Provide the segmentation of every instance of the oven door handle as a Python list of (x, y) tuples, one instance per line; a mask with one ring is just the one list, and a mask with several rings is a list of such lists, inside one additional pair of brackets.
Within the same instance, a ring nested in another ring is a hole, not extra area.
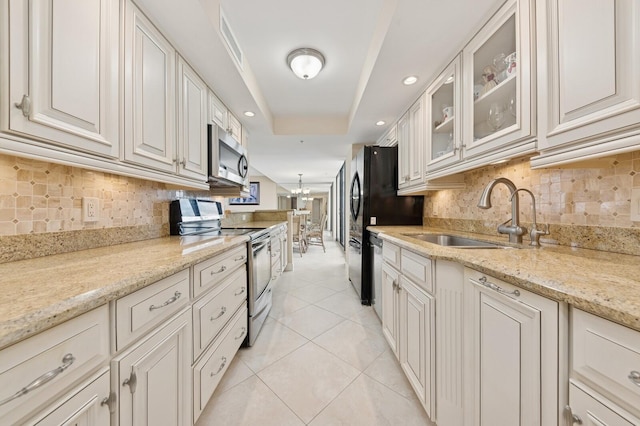
[(271, 238), (270, 234), (266, 234), (263, 236), (259, 237), (251, 242), (252, 251), (263, 246), (269, 243)]

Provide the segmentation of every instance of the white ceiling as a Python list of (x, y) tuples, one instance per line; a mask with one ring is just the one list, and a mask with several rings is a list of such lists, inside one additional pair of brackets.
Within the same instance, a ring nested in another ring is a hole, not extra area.
[[(251, 166), (285, 188), (297, 188), (298, 174), (302, 173), (304, 186), (316, 191), (327, 190), (350, 152), (352, 144), (373, 143), (389, 126), (377, 127), (375, 121), (384, 120), (390, 124), (401, 115), (422, 92), (431, 79), (437, 75), (497, 8), (502, 0), (238, 0), (136, 0), (138, 4), (151, 18), (250, 132), (249, 149)], [(326, 56), (326, 66), (315, 79), (305, 81), (296, 77), (286, 66), (286, 54), (299, 47), (310, 47), (321, 51)], [(245, 64), (241, 70), (227, 51), (219, 31), (219, 12), (221, 7), (244, 54)], [(415, 86), (404, 86), (401, 82), (407, 75), (418, 75), (419, 81)], [(255, 112), (255, 117), (247, 118), (242, 113), (249, 110)]]

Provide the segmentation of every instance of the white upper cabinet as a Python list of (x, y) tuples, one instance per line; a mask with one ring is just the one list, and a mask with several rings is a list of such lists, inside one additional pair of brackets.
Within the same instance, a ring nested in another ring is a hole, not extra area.
[(427, 173), (460, 161), (461, 157), (461, 104), (460, 100), (461, 88), (460, 70), (461, 66), (460, 55), (439, 75), (426, 91), (426, 111), (427, 121), (426, 125)]
[(228, 126), (228, 111), (225, 105), (216, 96), (213, 92), (209, 91), (209, 108), (210, 122), (216, 124), (223, 129), (227, 130)]
[(563, 163), (611, 153), (638, 149), (640, 138), (640, 15), (640, 3), (636, 0), (549, 0), (538, 2), (537, 9), (538, 30), (539, 120), (539, 147), (542, 154), (531, 162), (535, 166), (543, 166)]
[(425, 159), (424, 155), (425, 135), (425, 96), (423, 95), (413, 104), (409, 110), (400, 120), (397, 125), (398, 150), (399, 162), (398, 172), (399, 176), (398, 187), (400, 196), (404, 193), (410, 193), (417, 186), (424, 184), (424, 169)]
[(131, 1), (126, 1), (124, 17), (124, 83), (125, 89), (124, 110), (125, 121), (124, 126), (125, 148), (124, 157), (126, 161), (169, 172), (175, 172), (177, 159), (176, 146), (176, 113), (175, 106), (176, 95), (175, 84), (176, 68), (175, 63), (176, 53), (172, 46)]
[(396, 133), (397, 129), (396, 124), (393, 124), (385, 134), (378, 139), (377, 144), (381, 146), (393, 146), (397, 144), (397, 135)]
[(240, 122), (234, 115), (229, 112), (228, 117), (228, 127), (227, 131), (237, 142), (242, 144), (242, 126)]
[(179, 167), (179, 174), (200, 179), (205, 181), (207, 177), (207, 149), (208, 145), (207, 126), (207, 106), (208, 90), (206, 85), (181, 57), (178, 57), (178, 74), (179, 78), (178, 95), (178, 131)]
[(115, 0), (80, 0), (38, 1), (12, 0), (2, 6), (8, 14), (9, 21), (8, 38), (9, 62), (2, 67), (8, 66), (8, 98), (3, 96), (3, 102), (9, 102), (3, 107), (2, 130), (107, 157), (117, 158), (119, 154), (118, 93), (118, 59), (119, 37), (118, 26), (119, 2)]
[(492, 161), (499, 160), (535, 151), (535, 99), (534, 95), (535, 81), (532, 71), (535, 64), (533, 47), (535, 42), (531, 0), (509, 0), (485, 25), (463, 50), (463, 112), (464, 116), (463, 131), (464, 143), (463, 147), (466, 164), (474, 167), (484, 165)]

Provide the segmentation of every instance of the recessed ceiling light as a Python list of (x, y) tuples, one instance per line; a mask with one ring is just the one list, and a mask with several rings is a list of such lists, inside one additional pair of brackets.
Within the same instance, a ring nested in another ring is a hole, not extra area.
[(415, 84), (418, 80), (418, 77), (416, 76), (408, 76), (403, 80), (403, 84), (406, 85), (411, 85)]
[(250, 117), (254, 117), (255, 115), (255, 113), (251, 111), (245, 111), (244, 114), (245, 116)]
[(382, 126), (386, 124), (386, 122), (382, 120), (381, 120), (379, 121), (378, 121), (375, 123), (377, 127), (378, 126)]

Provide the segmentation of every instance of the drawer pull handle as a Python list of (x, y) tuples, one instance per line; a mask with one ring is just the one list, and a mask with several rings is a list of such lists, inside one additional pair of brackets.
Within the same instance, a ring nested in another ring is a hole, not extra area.
[(488, 288), (503, 294), (508, 295), (512, 295), (517, 297), (521, 296), (519, 290), (509, 291), (505, 290), (499, 286), (487, 280), (486, 276), (481, 276), (478, 280), (480, 284)]
[(244, 337), (247, 329), (245, 328), (247, 327), (242, 327), (240, 335), (239, 334), (236, 338), (235, 336), (235, 340), (237, 340)]
[(222, 360), (222, 364), (220, 365), (218, 369), (215, 373), (213, 372), (210, 373), (210, 377), (213, 377), (221, 372), (224, 368), (227, 362), (227, 358), (223, 356), (221, 359)]
[(157, 306), (153, 305), (150, 305), (149, 310), (149, 311), (153, 311), (153, 310), (162, 308), (177, 301), (181, 296), (181, 292), (176, 291), (173, 296), (166, 301), (162, 304)]
[(631, 382), (640, 387), (640, 372), (634, 370), (633, 372), (632, 370), (628, 376), (628, 377), (631, 381)]
[(242, 261), (246, 260), (246, 256), (244, 255), (241, 256), (236, 258), (235, 257), (234, 261)]
[(43, 374), (31, 382), (14, 394), (0, 401), (0, 406), (4, 405), (44, 385), (52, 380), (67, 369), (75, 361), (75, 357), (70, 353), (63, 356), (62, 362), (63, 364), (54, 369)]
[(224, 272), (227, 268), (224, 264), (218, 271), (211, 271), (210, 275), (211, 274), (212, 275)]
[(234, 293), (234, 296), (238, 296), (244, 293), (245, 291), (245, 287), (241, 287), (238, 291)]
[(213, 322), (214, 321), (221, 317), (225, 314), (227, 309), (223, 306), (220, 311), (218, 315), (215, 317), (211, 317), (210, 320), (211, 321)]

